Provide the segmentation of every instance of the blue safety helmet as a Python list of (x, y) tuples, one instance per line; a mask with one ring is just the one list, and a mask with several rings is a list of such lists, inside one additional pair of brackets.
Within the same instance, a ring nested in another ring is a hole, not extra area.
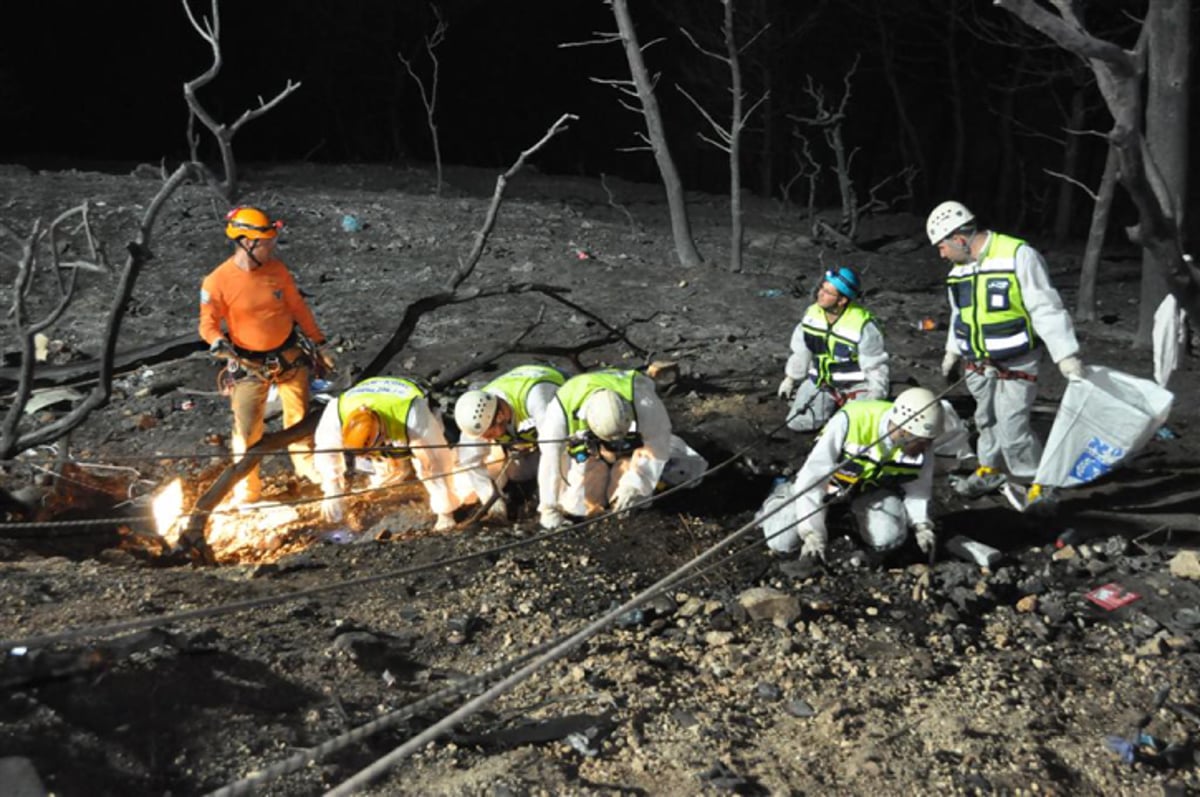
[(853, 268), (845, 266), (825, 272), (824, 280), (828, 282), (842, 295), (851, 300), (857, 299), (861, 293), (861, 284), (859, 276)]

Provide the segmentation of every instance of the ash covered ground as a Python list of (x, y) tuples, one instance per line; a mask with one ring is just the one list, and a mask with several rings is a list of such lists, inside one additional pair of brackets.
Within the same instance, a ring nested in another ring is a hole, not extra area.
[[(523, 173), (509, 183), (496, 227), (469, 286), (532, 281), (571, 288), (570, 299), (615, 326), (655, 359), (678, 362), (679, 378), (662, 388), (678, 433), (715, 463), (750, 450), (699, 488), (667, 497), (648, 510), (540, 541), (529, 501), (516, 521), (435, 534), (418, 491), (406, 486), (358, 506), (367, 529), (352, 542), (326, 541), (314, 505), (299, 504), (295, 520), (271, 542), (215, 569), (166, 564), (125, 525), (0, 533), (0, 637), (12, 639), (295, 594), (251, 611), (206, 614), (124, 634), (82, 635), (4, 658), (0, 754), (30, 766), (56, 794), (202, 793), (213, 790), (582, 627), (750, 520), (775, 477), (799, 466), (810, 438), (778, 429), (786, 408), (775, 396), (791, 332), (820, 273), (835, 263), (860, 267), (892, 355), (892, 382), (935, 385), (944, 332), (920, 330), (921, 319), (946, 317), (941, 265), (921, 237), (921, 218), (899, 215), (868, 219), (861, 251), (841, 252), (813, 244), (797, 214), (765, 203), (750, 210), (744, 273), (728, 274), (728, 204), (718, 196), (689, 197), (698, 244), (710, 266), (683, 271), (674, 260), (665, 206), (656, 187), (612, 183), (616, 208), (596, 181)], [(1190, 735), (1198, 732), (1198, 587), (1176, 554), (1195, 545), (1196, 367), (1188, 357), (1174, 377), (1173, 439), (1155, 440), (1114, 477), (1066, 495), (1058, 518), (1030, 519), (998, 499), (960, 500), (945, 479), (958, 462), (941, 462), (936, 495), (942, 540), (962, 532), (1004, 551), (1004, 563), (989, 571), (942, 554), (932, 567), (912, 547), (886, 570), (856, 567), (851, 520), (839, 519), (829, 568), (807, 573), (757, 547), (669, 590), (407, 760), (364, 793), (475, 795), (541, 794), (836, 793), (1162, 794), (1195, 792), (1200, 780), (1191, 762)], [(443, 197), (432, 197), (430, 172), (387, 168), (294, 166), (248, 169), (244, 197), (288, 221), (279, 254), (296, 275), (325, 331), (339, 339), (342, 369), (364, 365), (392, 333), (407, 302), (440, 291), (482, 226), (496, 174), (452, 168)], [(229, 411), (215, 391), (215, 365), (200, 353), (119, 375), (113, 400), (55, 451), (37, 449), (4, 470), (5, 486), (33, 490), (52, 519), (140, 516), (152, 491), (181, 475), (193, 497), (225, 464)], [(199, 280), (227, 254), (220, 219), (225, 209), (204, 187), (186, 186), (164, 207), (120, 342), (123, 349), (194, 331)], [(570, 346), (600, 333), (596, 320), (530, 294), (440, 309), (426, 316), (387, 373), (433, 377), (514, 336), (545, 306), (545, 319), (525, 343)], [(7, 225), (21, 231), (88, 198), (97, 227), (118, 253), (159, 184), (150, 176), (27, 172), (11, 167), (1, 173)], [(1149, 377), (1150, 354), (1132, 347), (1139, 256), (1114, 250), (1101, 268), (1101, 321), (1078, 327), (1085, 361)], [(462, 703), (460, 696), (267, 784), (265, 794), (316, 794), (333, 787)], [(52, 363), (94, 358), (112, 278), (86, 273), (81, 297), (50, 335)], [(266, 463), (267, 496), (289, 501), (318, 495), (278, 458)], [(1072, 306), (1080, 250), (1052, 248), (1025, 233), (1047, 256), (1055, 283)], [(1064, 382), (1048, 367), (1034, 418), (1046, 433)], [(1092, 605), (1084, 593), (1111, 582), (1141, 597), (1114, 612)], [(618, 344), (583, 354), (586, 364), (641, 365), (647, 360)], [(1128, 763), (1106, 747), (1106, 736), (1135, 737), (1139, 726), (1150, 737)], [(502, 552), (416, 573), (418, 566), (517, 542)], [(62, 404), (41, 408), (28, 423), (48, 423), (66, 409)], [(3, 263), (4, 305), (11, 304), (12, 264)], [(1075, 546), (1054, 547), (1067, 528), (1081, 535)], [(970, 401), (961, 388), (950, 398), (969, 417)], [(354, 215), (362, 229), (345, 232), (343, 216)]]

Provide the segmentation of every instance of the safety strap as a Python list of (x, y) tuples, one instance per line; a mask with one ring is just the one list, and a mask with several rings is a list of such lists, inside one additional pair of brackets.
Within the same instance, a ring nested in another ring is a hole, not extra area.
[(834, 400), (835, 404), (839, 409), (849, 402), (855, 400), (861, 396), (865, 395), (868, 391), (864, 390), (850, 391), (840, 391), (830, 386), (825, 388), (830, 392)]
[(990, 370), (994, 372), (999, 379), (1020, 379), (1035, 382), (1037, 381), (1037, 376), (1027, 372), (1004, 368), (989, 360), (977, 361), (979, 362), (969, 361), (964, 364), (967, 371), (984, 375)]

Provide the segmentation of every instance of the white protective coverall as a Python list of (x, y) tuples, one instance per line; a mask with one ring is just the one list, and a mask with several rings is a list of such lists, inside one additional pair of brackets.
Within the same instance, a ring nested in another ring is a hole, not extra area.
[[(976, 452), (979, 465), (993, 468), (1021, 480), (1033, 480), (1042, 454), (1042, 444), (1033, 433), (1030, 423), (1030, 413), (1037, 394), (1037, 382), (1030, 379), (1014, 378), (1001, 379), (994, 373), (972, 373), (967, 374), (966, 385), (977, 403), (974, 416), (978, 436)], [(1001, 369), (1037, 376), (1044, 346), (1054, 363), (1078, 354), (1079, 348), (1070, 316), (1050, 281), (1044, 259), (1032, 246), (1025, 244), (1017, 248), (1014, 265), (1022, 300), (1040, 344), (1029, 352), (995, 363)], [(951, 301), (951, 317), (946, 343), (946, 352), (960, 354), (954, 331), (958, 312)], [(993, 232), (989, 232), (981, 251), (987, 252)], [(978, 267), (978, 261), (966, 265)]]
[[(508, 481), (520, 482), (532, 479), (537, 475), (540, 458), (540, 447), (514, 449), (510, 456), (500, 444), (487, 445), (487, 441), (464, 432), (457, 450), (458, 472), (456, 476), (456, 491), (464, 504), (477, 500), (482, 504), (491, 500), (495, 487), (502, 489)], [(550, 382), (539, 382), (529, 389), (525, 406), (531, 417), (514, 432), (525, 433), (531, 428), (536, 429), (539, 438), (544, 436), (541, 420), (553, 400), (558, 386)], [(512, 400), (499, 391), (493, 394), (512, 406)]]
[[(759, 517), (786, 503), (780, 511), (761, 522), (769, 547), (781, 553), (793, 552), (809, 534), (815, 535), (823, 549), (827, 538), (825, 497), (838, 488), (830, 483), (832, 474), (853, 453), (845, 450), (849, 427), (849, 417), (844, 412), (835, 414), (822, 431), (804, 464), (791, 482), (780, 483), (772, 492), (758, 512)], [(928, 523), (934, 468), (934, 457), (931, 452), (926, 454), (916, 479), (901, 482), (897, 491), (890, 488), (866, 489), (850, 501), (851, 510), (855, 513), (863, 540), (877, 551), (891, 550), (904, 543), (908, 526)], [(888, 433), (891, 412), (882, 415), (877, 437), (881, 439)], [(884, 444), (890, 448), (891, 438)]]
[[(408, 439), (415, 471), (429, 495), (431, 509), (438, 517), (436, 528), (441, 530), (454, 526), (453, 513), (461, 503), (452, 489), (454, 457), (447, 443), (443, 424), (439, 415), (433, 411), (426, 398), (415, 398), (412, 403), (406, 421)], [(327, 501), (336, 501), (339, 510), (342, 499), (337, 497), (345, 492), (345, 461), (343, 453), (336, 450), (343, 448), (342, 433), (337, 401), (331, 401), (326, 406), (319, 421), (314, 440), (315, 447), (314, 462)], [(389, 457), (371, 457), (369, 461), (372, 469), (371, 487), (381, 486), (403, 467), (405, 461)], [(388, 440), (387, 444), (400, 445), (399, 441)]]
[[(794, 328), (790, 343), (791, 353), (785, 365), (785, 375), (796, 381), (798, 387), (790, 405), (788, 427), (795, 431), (809, 431), (820, 429), (837, 410), (839, 406), (828, 389), (819, 390), (808, 376), (813, 357), (805, 341), (803, 321)], [(864, 381), (848, 387), (845, 392), (856, 393), (855, 399), (887, 399), (890, 387), (889, 358), (885, 350), (883, 335), (873, 319), (864, 326), (858, 348), (858, 361), (865, 377)]]
[(631, 431), (641, 434), (643, 444), (629, 456), (617, 457), (611, 462), (595, 455), (580, 463), (568, 456), (565, 440), (568, 428), (566, 413), (560, 401), (553, 401), (545, 412), (539, 430), (541, 457), (538, 470), (539, 513), (556, 512), (582, 517), (604, 511), (619, 488), (643, 497), (652, 495), (660, 480), (675, 485), (699, 475), (707, 469), (707, 461), (671, 432), (671, 422), (665, 406), (657, 394), (654, 383), (649, 377), (639, 374), (633, 379), (633, 395), (636, 421)]

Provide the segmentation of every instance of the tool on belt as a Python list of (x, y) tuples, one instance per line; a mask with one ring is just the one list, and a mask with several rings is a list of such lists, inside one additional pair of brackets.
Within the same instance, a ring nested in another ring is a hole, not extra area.
[(603, 457), (605, 451), (616, 458), (630, 456), (643, 445), (643, 440), (640, 434), (634, 434), (612, 441), (604, 441), (589, 432), (582, 437), (573, 439), (568, 443), (567, 450), (568, 455), (577, 462), (581, 463), (592, 457)]
[[(253, 379), (270, 383), (278, 382), (283, 376), (298, 367), (306, 365), (312, 370), (314, 378), (322, 378), (331, 371), (328, 360), (322, 355), (318, 347), (308, 337), (297, 329), (280, 346), (265, 352), (257, 352), (241, 348), (226, 341), (212, 350), (212, 357), (227, 360), (226, 366), (218, 373), (217, 380), (218, 391), (224, 396), (230, 395), (237, 382), (247, 379)], [(289, 359), (286, 352), (298, 350), (299, 355)]]

